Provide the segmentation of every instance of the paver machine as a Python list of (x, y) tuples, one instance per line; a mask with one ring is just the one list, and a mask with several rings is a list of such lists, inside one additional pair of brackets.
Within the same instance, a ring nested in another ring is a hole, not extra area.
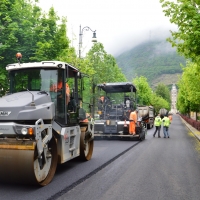
[(94, 122), (94, 139), (115, 139), (134, 140), (136, 139), (141, 140), (145, 140), (146, 129), (146, 125), (142, 119), (138, 119), (136, 130), (136, 135), (129, 135), (129, 118), (130, 112), (136, 109), (136, 87), (130, 82), (118, 82), (114, 83), (110, 83), (98, 84), (97, 87), (98, 100), (97, 105), (97, 111), (99, 119), (96, 118)]
[[(70, 64), (59, 61), (41, 61), (43, 62), (25, 63), (19, 63), (10, 64), (6, 66), (9, 76), (9, 92), (0, 99), (0, 181), (18, 182), (34, 184), (43, 186), (48, 184), (53, 178), (56, 170), (57, 164), (62, 164), (74, 158), (78, 157), (86, 161), (91, 159), (93, 150), (94, 126), (89, 122), (85, 122), (85, 111), (80, 107), (82, 100), (82, 73), (76, 68)], [(70, 100), (67, 105), (66, 84), (68, 84), (70, 91)], [(63, 87), (52, 90), (57, 84), (60, 79)], [(20, 59), (19, 53), (17, 58)]]

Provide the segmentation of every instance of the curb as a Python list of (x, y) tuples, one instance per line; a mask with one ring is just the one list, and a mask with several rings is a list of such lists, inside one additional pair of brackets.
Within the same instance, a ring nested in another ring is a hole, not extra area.
[(199, 131), (193, 127), (189, 124), (180, 116), (180, 117), (182, 121), (193, 134), (199, 141), (200, 143), (200, 131)]

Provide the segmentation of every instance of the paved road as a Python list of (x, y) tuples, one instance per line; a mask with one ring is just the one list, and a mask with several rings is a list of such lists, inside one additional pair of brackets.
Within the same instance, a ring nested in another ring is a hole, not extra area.
[(142, 200), (155, 199), (199, 199), (200, 192), (199, 183), (200, 172), (199, 168), (200, 160), (200, 149), (199, 142), (186, 127), (179, 116), (174, 116), (173, 122), (170, 129), (171, 139), (157, 138), (152, 138), (153, 130), (149, 130), (145, 141), (141, 142), (115, 141), (95, 141), (94, 153), (91, 161), (82, 163), (77, 160), (70, 161), (62, 165), (58, 166), (54, 179), (49, 185), (41, 188), (23, 185), (15, 185), (0, 183), (0, 199), (9, 200), (24, 200), (29, 199), (40, 200), (73, 199), (107, 200), (138, 199)]
[[(5, 184), (0, 182), (0, 199), (3, 200), (29, 200), (27, 199), (40, 200), (55, 199), (75, 186), (79, 183), (83, 181), (91, 176), (114, 160), (121, 155), (127, 152), (130, 148), (134, 148), (134, 146), (140, 142), (134, 141), (95, 141), (95, 145), (92, 159), (87, 162), (81, 162), (76, 159), (58, 166), (55, 176), (52, 182), (48, 185), (40, 188), (31, 186), (11, 184)], [(14, 165), (13, 168), (14, 171)]]
[(174, 116), (170, 131), (171, 138), (163, 138), (163, 132), (162, 134), (162, 138), (152, 138), (153, 130), (148, 131), (148, 135), (147, 139), (128, 151), (110, 164), (83, 182), (78, 185), (68, 192), (57, 199), (62, 200), (66, 199), (70, 200), (74, 199), (79, 200), (85, 199), (96, 200), (146, 200), (189, 200), (187, 199), (196, 200), (200, 199), (200, 143), (192, 133), (187, 128), (182, 121), (179, 116)]

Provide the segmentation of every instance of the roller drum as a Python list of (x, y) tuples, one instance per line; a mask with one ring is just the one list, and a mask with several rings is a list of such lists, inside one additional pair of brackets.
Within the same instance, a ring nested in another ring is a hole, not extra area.
[(56, 169), (57, 163), (57, 155), (56, 142), (53, 138), (49, 143), (48, 152), (45, 156), (43, 160), (43, 166), (44, 167), (40, 168), (39, 162), (37, 154), (37, 147), (35, 142), (31, 141), (21, 142), (23, 141), (17, 141), (10, 139), (4, 141), (0, 141), (0, 181), (3, 182), (22, 183), (31, 184), (35, 184), (43, 186), (49, 183), (52, 179), (54, 175)]

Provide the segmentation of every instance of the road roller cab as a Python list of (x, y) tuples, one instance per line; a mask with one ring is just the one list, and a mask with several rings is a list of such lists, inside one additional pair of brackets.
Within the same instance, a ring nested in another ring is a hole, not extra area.
[(93, 151), (93, 139), (94, 135), (93, 124), (83, 121), (83, 112), (78, 111), (83, 109), (79, 106), (82, 101), (82, 84), (83, 76), (78, 69), (67, 63), (56, 61), (41, 61), (43, 62), (25, 63), (20, 63), (9, 64), (6, 68), (9, 74), (9, 82), (10, 86), (8, 94), (0, 98), (0, 181), (20, 182), (38, 184), (42, 186), (47, 185), (53, 178), (58, 163), (60, 164), (77, 157), (87, 161), (91, 159)]

